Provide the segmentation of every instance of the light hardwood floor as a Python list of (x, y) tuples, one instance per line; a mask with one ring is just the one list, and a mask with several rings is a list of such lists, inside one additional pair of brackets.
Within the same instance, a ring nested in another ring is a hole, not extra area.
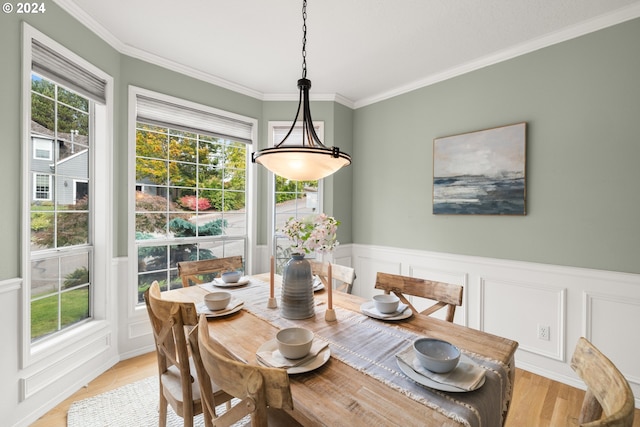
[[(517, 369), (513, 400), (505, 427), (572, 427), (577, 426), (577, 416), (580, 410), (584, 392), (580, 390), (519, 369)], [(60, 404), (31, 425), (31, 427), (66, 427), (66, 414), (72, 402), (96, 395), (135, 381), (157, 374), (156, 359), (155, 353), (150, 353), (120, 362)], [(640, 410), (636, 409), (633, 427), (640, 427)]]

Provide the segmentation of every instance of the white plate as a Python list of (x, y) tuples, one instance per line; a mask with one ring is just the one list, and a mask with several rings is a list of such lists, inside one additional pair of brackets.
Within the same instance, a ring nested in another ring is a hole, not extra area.
[(362, 313), (370, 317), (382, 320), (400, 320), (405, 319), (411, 317), (412, 313), (411, 308), (407, 307), (404, 311), (389, 315), (388, 314), (384, 315), (380, 313), (375, 309), (375, 305), (374, 301), (369, 301), (362, 304), (360, 308), (361, 308)]
[[(303, 365), (287, 368), (287, 373), (292, 374), (305, 373), (316, 369), (322, 366), (329, 360), (330, 354), (330, 349), (327, 345), (323, 350), (319, 352), (317, 356)], [(257, 353), (265, 351), (274, 351), (278, 348), (276, 340), (272, 339), (264, 343), (256, 352)], [(259, 361), (257, 362), (262, 365)]]
[(325, 289), (325, 287), (322, 281), (316, 276), (314, 276), (313, 283), (313, 292), (316, 292)]
[[(226, 316), (235, 313), (239, 311), (244, 307), (244, 303), (242, 301), (231, 310), (227, 310), (213, 311), (208, 308), (204, 302), (200, 303), (196, 304), (196, 311), (198, 315), (205, 314), (207, 318), (210, 318)], [(231, 302), (233, 303), (233, 299)]]
[(403, 361), (400, 358), (396, 357), (397, 364), (405, 375), (416, 382), (427, 387), (432, 388), (436, 390), (450, 392), (464, 392), (476, 390), (484, 384), (486, 378), (484, 377), (473, 390), (467, 390), (447, 384), (440, 383), (429, 378), (417, 372), (410, 366), (409, 366)]
[(212, 282), (211, 282), (213, 286), (224, 288), (237, 287), (246, 285), (250, 283), (250, 279), (245, 277), (244, 278), (240, 278), (238, 282), (227, 283), (223, 282), (221, 278), (217, 278)]

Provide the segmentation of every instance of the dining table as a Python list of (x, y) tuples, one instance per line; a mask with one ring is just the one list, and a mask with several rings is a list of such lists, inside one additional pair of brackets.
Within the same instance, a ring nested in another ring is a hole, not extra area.
[[(198, 311), (208, 312), (203, 302), (205, 294), (217, 290), (230, 291), (236, 307), (225, 314), (208, 316), (209, 334), (236, 355), (252, 364), (260, 364), (256, 356), (259, 351), (274, 349), (275, 335), (281, 328), (302, 327), (313, 331), (316, 339), (329, 343), (327, 348), (306, 366), (288, 368), (294, 407), (290, 414), (304, 426), (448, 426), (493, 427), (503, 425), (511, 400), (514, 382), (516, 341), (430, 316), (413, 313), (391, 320), (369, 316), (362, 311), (370, 301), (360, 296), (339, 292), (323, 289), (314, 293), (315, 315), (309, 318), (296, 320), (283, 318), (279, 307), (274, 307), (273, 296), (278, 301), (282, 276), (267, 273), (247, 276), (236, 286), (214, 282), (162, 292), (162, 299), (194, 303)], [(411, 355), (413, 342), (422, 336), (448, 341), (459, 348), (466, 361), (483, 371), (483, 380), (469, 392), (423, 380), (407, 364), (398, 359), (400, 354)], [(325, 316), (330, 299), (334, 321)]]

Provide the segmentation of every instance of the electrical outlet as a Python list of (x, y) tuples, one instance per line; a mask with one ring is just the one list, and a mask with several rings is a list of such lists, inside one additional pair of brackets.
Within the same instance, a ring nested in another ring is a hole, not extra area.
[(537, 335), (538, 339), (549, 341), (550, 339), (550, 326), (546, 325), (538, 324), (538, 328)]

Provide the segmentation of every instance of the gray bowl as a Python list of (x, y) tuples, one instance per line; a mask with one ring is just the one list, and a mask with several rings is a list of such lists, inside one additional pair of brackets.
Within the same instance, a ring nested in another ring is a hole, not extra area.
[(314, 333), (307, 329), (298, 327), (282, 328), (276, 335), (276, 339), (279, 351), (286, 359), (298, 359), (307, 355), (311, 348), (314, 337)]
[(457, 366), (460, 358), (460, 350), (451, 343), (441, 340), (429, 338), (420, 338), (414, 341), (413, 346), (416, 357), (421, 365), (427, 370), (438, 373), (444, 373), (449, 372)]
[(381, 313), (386, 314), (394, 313), (397, 311), (400, 301), (400, 300), (396, 295), (392, 294), (378, 294), (373, 296), (373, 300), (375, 304), (376, 309)]
[(216, 311), (225, 309), (228, 305), (232, 296), (229, 292), (219, 291), (205, 294), (204, 299), (205, 304), (211, 311)]
[(221, 278), (223, 282), (228, 283), (234, 283), (238, 282), (241, 277), (241, 272), (237, 271), (230, 271), (222, 273)]

